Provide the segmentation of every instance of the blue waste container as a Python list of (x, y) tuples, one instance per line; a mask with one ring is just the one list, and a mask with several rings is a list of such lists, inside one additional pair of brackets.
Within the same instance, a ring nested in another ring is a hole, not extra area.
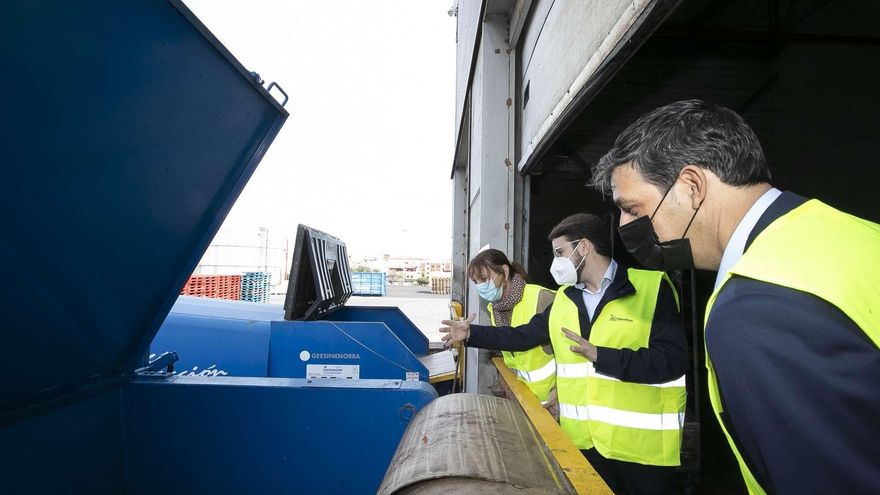
[(387, 275), (383, 272), (352, 272), (352, 281), (353, 295), (370, 296), (386, 296), (386, 289)]
[(395, 432), (402, 433), (414, 413), (437, 395), (426, 382), (401, 380), (311, 381), (295, 378), (170, 375), (166, 358), (145, 367), (148, 348), (186, 281), (289, 114), (178, 0), (94, 0), (87, 2), (32, 0), (0, 3), (0, 59), (13, 71), (0, 79), (0, 145), (4, 173), (0, 185), (0, 253), (4, 282), (16, 284), (0, 300), (4, 331), (0, 333), (0, 451), (0, 493), (30, 494), (161, 493), (375, 493), (396, 446)]

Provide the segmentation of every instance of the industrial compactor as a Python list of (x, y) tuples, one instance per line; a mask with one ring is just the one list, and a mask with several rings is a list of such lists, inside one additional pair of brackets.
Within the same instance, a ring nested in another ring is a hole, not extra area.
[[(525, 487), (536, 493), (586, 492), (576, 476), (596, 477), (581, 465), (570, 468), (558, 457), (572, 448), (547, 439), (541, 430), (557, 435), (542, 409), (529, 416), (522, 402), (460, 393), (438, 398), (418, 357), (428, 352), (426, 340), (396, 308), (347, 308), (345, 282), (324, 287), (301, 280), (300, 288), (318, 291), (317, 295), (293, 296), (286, 314), (279, 306), (178, 299), (179, 291), (288, 116), (277, 85), (264, 86), (258, 76), (244, 68), (180, 1), (71, 2), (39, 1), (6, 2), (0, 8), (0, 56), (11, 70), (1, 82), (3, 179), (0, 183), (0, 248), (4, 289), (0, 304), (4, 344), (0, 359), (0, 494), (49, 493), (425, 493), (466, 483), (490, 485), (498, 493)], [(190, 373), (197, 352), (207, 353), (229, 368), (213, 373)], [(320, 232), (304, 230), (303, 247), (317, 246)]]

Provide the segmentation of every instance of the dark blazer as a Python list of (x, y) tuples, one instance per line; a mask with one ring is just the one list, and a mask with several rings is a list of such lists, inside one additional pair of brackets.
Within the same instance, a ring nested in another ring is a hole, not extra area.
[[(769, 493), (853, 493), (877, 493), (880, 488), (880, 351), (851, 320), (834, 306), (810, 294), (771, 284), (735, 276), (727, 282), (718, 295), (706, 328), (706, 344), (718, 381), (725, 413), (722, 418), (754, 475)], [(750, 234), (746, 250), (757, 235), (776, 219), (805, 202), (805, 198), (786, 192), (775, 200)], [(829, 257), (845, 255), (828, 252)]]

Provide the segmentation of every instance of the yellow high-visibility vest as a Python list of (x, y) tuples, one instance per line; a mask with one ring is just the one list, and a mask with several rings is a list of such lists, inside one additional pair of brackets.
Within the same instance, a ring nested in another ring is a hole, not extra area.
[[(542, 346), (537, 346), (529, 350), (521, 352), (502, 352), (505, 364), (517, 374), (520, 380), (524, 382), (540, 401), (546, 401), (550, 391), (556, 383), (556, 363), (553, 355), (545, 352)], [(550, 291), (538, 285), (526, 284), (524, 288), (522, 299), (514, 306), (511, 317), (511, 326), (515, 327), (527, 324), (538, 311), (539, 298), (541, 291)], [(492, 325), (496, 326), (493, 308), (491, 302), (487, 307)]]
[[(595, 448), (605, 458), (656, 466), (680, 466), (680, 449), (686, 399), (685, 376), (660, 384), (642, 384), (622, 381), (596, 372), (593, 363), (569, 349), (573, 342), (562, 333), (562, 326), (576, 333), (581, 334), (577, 305), (564, 293), (563, 286), (557, 292), (550, 314), (550, 334), (557, 362), (557, 389), (561, 426), (579, 449)], [(636, 289), (635, 293), (608, 302), (596, 317), (591, 329), (589, 340), (593, 345), (621, 349), (626, 348), (635, 350), (648, 347), (655, 309), (661, 283), (671, 283), (663, 272), (628, 269), (629, 280)]]
[[(740, 259), (725, 276), (709, 300), (705, 317), (707, 335), (712, 330), (708, 325), (710, 313), (719, 292), (731, 277), (740, 276), (809, 293), (832, 304), (849, 317), (869, 338), (874, 344), (880, 347), (880, 267), (877, 260), (880, 253), (880, 225), (858, 218), (835, 209), (817, 200), (810, 200), (774, 221), (758, 235)], [(748, 468), (720, 416), (723, 411), (717, 380), (707, 348), (708, 389), (712, 407), (738, 462), (749, 492), (753, 494), (766, 493)]]

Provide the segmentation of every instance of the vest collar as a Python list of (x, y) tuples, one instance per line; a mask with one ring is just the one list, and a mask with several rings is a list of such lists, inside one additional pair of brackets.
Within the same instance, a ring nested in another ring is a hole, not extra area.
[[(611, 284), (606, 290), (605, 294), (595, 312), (594, 316), (599, 314), (606, 303), (636, 293), (635, 288), (629, 279), (627, 266), (618, 261), (617, 269), (613, 280)], [(582, 291), (574, 286), (570, 286), (565, 289), (565, 293), (575, 304), (580, 312), (586, 313), (586, 308), (584, 304)]]
[(742, 218), (732, 234), (723, 252), (715, 282), (714, 288), (717, 289), (722, 282), (729, 271), (743, 255), (749, 234), (755, 227), (761, 217), (773, 203), (782, 193), (781, 191), (772, 187), (759, 197)]
[(779, 218), (805, 203), (808, 199), (791, 192), (784, 191), (763, 213), (749, 234), (745, 247), (746, 251), (756, 237), (772, 223)]

